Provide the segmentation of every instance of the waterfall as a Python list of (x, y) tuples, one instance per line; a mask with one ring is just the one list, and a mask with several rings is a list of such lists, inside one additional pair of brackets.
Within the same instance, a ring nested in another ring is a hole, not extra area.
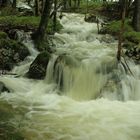
[[(77, 14), (66, 14), (60, 21), (64, 27), (60, 33), (56, 33), (53, 39), (53, 44), (54, 42), (56, 52), (51, 57), (46, 72), (46, 78), (43, 80), (34, 80), (23, 77), (1, 76), (0, 80), (10, 89), (11, 93), (7, 93), (5, 92), (0, 95), (0, 105), (3, 103), (12, 105), (12, 109), (17, 112), (12, 114), (15, 117), (8, 121), (22, 133), (26, 140), (140, 140), (140, 100), (140, 66), (136, 64), (131, 60), (127, 60), (128, 65), (133, 73), (133, 77), (130, 72), (125, 70), (124, 66), (116, 61), (117, 41), (111, 38), (108, 41), (108, 36), (104, 35), (97, 35), (97, 24), (84, 22), (84, 16)], [(31, 56), (21, 63), (21, 65), (14, 68), (13, 71), (22, 75), (26, 71), (38, 52), (32, 46)], [(8, 110), (5, 105), (6, 110)]]

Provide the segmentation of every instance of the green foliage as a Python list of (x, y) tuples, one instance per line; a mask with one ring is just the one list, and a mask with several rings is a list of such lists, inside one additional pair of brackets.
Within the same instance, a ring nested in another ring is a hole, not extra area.
[(16, 51), (20, 49), (22, 46), (23, 48), (23, 44), (20, 43), (15, 41), (15, 40), (8, 39), (10, 40), (4, 39), (0, 39), (0, 48), (11, 48), (15, 50)]
[[(53, 26), (53, 22), (54, 21), (50, 20), (48, 26), (48, 30), (47, 31), (48, 33), (52, 33)], [(57, 32), (61, 30), (63, 27), (57, 19), (56, 26), (56, 30)]]
[[(123, 36), (124, 41), (125, 41), (127, 42), (125, 46), (126, 48), (126, 45), (129, 49), (130, 47), (131, 46), (135, 46), (135, 45), (140, 43), (140, 32), (138, 32), (134, 31), (134, 30), (131, 25), (129, 20), (126, 20), (124, 27), (124, 31)], [(117, 36), (119, 35), (121, 27), (121, 21), (112, 21), (111, 23), (103, 27), (104, 34), (105, 33), (106, 33)]]
[(130, 32), (126, 32), (124, 33), (124, 37), (128, 40), (137, 44), (140, 43), (140, 32), (132, 31)]
[(1, 16), (7, 16), (8, 15), (9, 16), (14, 15), (18, 15), (19, 14), (16, 9), (13, 8), (9, 6), (10, 7), (5, 7), (1, 9), (0, 17)]
[(87, 9), (88, 11), (88, 13), (96, 13), (102, 9), (103, 7), (103, 3), (101, 2), (96, 2), (90, 1), (89, 0), (88, 5), (87, 7), (87, 2), (86, 1), (82, 1), (80, 7), (73, 10), (76, 12), (81, 13), (83, 13), (81, 14), (87, 13)]
[(0, 39), (6, 39), (8, 36), (5, 32), (0, 32)]
[[(90, 8), (94, 9), (98, 9), (102, 7), (103, 5), (103, 3), (99, 2), (92, 2), (91, 0), (88, 4), (88, 8), (90, 9)], [(82, 2), (80, 6), (80, 8), (86, 9), (87, 7), (87, 3), (86, 2)]]
[(133, 47), (137, 45), (136, 44), (130, 41), (126, 40), (123, 45), (123, 48), (126, 48), (128, 50), (133, 49), (131, 48), (135, 48)]
[[(118, 35), (120, 33), (121, 25), (121, 21), (120, 20), (118, 21), (112, 21), (111, 23), (104, 27), (104, 29), (105, 29), (107, 33), (114, 35)], [(125, 24), (124, 25), (124, 32), (129, 32), (133, 31), (133, 29), (130, 24), (129, 20), (126, 20)]]

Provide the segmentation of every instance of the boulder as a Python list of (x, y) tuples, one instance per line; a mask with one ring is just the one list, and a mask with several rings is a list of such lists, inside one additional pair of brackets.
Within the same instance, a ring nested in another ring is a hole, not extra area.
[(92, 14), (90, 14), (85, 17), (85, 21), (91, 23), (95, 23), (93, 22), (97, 23), (97, 19), (96, 15)]
[(139, 63), (140, 61), (140, 47), (138, 46), (136, 46), (130, 49), (127, 49), (125, 53), (126, 55), (134, 60)]
[(103, 36), (102, 36), (100, 40), (102, 42), (111, 43), (115, 41), (114, 37), (108, 34), (107, 34)]
[(8, 88), (7, 88), (3, 82), (0, 82), (0, 94), (3, 92), (10, 92)]
[(20, 13), (20, 16), (33, 16), (34, 15), (33, 8), (27, 4), (22, 2), (18, 2), (17, 4), (17, 8)]
[(122, 47), (128, 50), (129, 50), (135, 47), (137, 45), (134, 43), (126, 40), (123, 44), (123, 46)]
[(30, 66), (29, 71), (27, 73), (27, 77), (35, 79), (44, 79), (46, 75), (46, 71), (48, 64), (49, 61), (51, 56), (47, 51), (43, 51), (45, 52), (41, 52), (36, 58)]
[(30, 54), (28, 49), (23, 44), (10, 39), (0, 39), (0, 70), (10, 70), (18, 63), (22, 61)]

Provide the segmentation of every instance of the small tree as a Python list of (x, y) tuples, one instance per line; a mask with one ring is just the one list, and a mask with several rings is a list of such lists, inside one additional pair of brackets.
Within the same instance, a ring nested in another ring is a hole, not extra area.
[(57, 19), (57, 0), (54, 0), (54, 12), (53, 25), (53, 30), (56, 31), (56, 27)]
[(121, 61), (122, 45), (123, 38), (124, 28), (125, 18), (126, 12), (126, 8), (127, 0), (123, 0), (122, 14), (122, 20), (120, 32), (119, 36), (118, 47), (117, 57), (118, 61)]
[(34, 38), (36, 43), (38, 44), (36, 45), (40, 45), (44, 39), (45, 34), (48, 26), (48, 24), (50, 17), (51, 8), (53, 1), (54, 0), (46, 0), (45, 2), (44, 9), (42, 14), (40, 23), (37, 31), (33, 36), (33, 38)]

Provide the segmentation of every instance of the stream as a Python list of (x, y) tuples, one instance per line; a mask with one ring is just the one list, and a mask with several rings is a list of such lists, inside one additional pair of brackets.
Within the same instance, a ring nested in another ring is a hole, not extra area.
[[(13, 109), (18, 112), (10, 122), (22, 133), (26, 140), (140, 140), (140, 66), (135, 64), (133, 61), (126, 58), (129, 66), (134, 75), (132, 76), (129, 71), (126, 71), (123, 65), (118, 63), (116, 59), (117, 45), (117, 41), (108, 35), (97, 35), (97, 25), (94, 23), (86, 23), (84, 20), (84, 15), (74, 14), (67, 14), (61, 19), (61, 23), (64, 27), (60, 33), (56, 33), (53, 39), (54, 46), (56, 51), (51, 58), (46, 71), (46, 78), (43, 80), (37, 80), (29, 79), (23, 76), (27, 72), (32, 61), (34, 60), (38, 53), (35, 49), (31, 40), (27, 40), (24, 42), (28, 47), (31, 53), (31, 55), (23, 62), (12, 70), (13, 73), (17, 73), (21, 77), (7, 76), (5, 75), (0, 77), (0, 80), (11, 90), (10, 94), (5, 92), (0, 95), (0, 105), (2, 101), (3, 103), (12, 105)], [(122, 62), (124, 63), (123, 57)]]

